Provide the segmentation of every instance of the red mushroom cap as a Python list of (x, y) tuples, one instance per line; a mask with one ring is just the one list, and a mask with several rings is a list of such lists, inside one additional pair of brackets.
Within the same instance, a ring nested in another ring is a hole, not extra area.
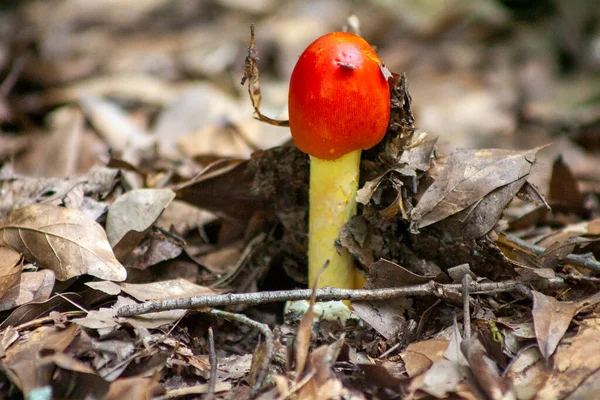
[(318, 38), (302, 53), (292, 73), (289, 92), (289, 123), (293, 139), (300, 150), (316, 158), (327, 160), (336, 159), (354, 150), (371, 148), (379, 142), (385, 134), (388, 126), (390, 110), (390, 93), (389, 86), (378, 64), (382, 64), (372, 47), (360, 36), (343, 32), (333, 32)]

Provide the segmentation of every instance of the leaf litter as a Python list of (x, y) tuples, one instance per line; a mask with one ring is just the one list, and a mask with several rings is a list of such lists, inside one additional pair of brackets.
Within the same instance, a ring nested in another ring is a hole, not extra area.
[[(352, 303), (353, 319), (326, 321), (310, 311), (300, 320), (283, 314), (283, 304), (263, 301), (274, 291), (301, 289), (305, 284), (309, 159), (290, 142), (286, 122), (287, 79), (298, 53), (320, 33), (336, 30), (351, 10), (346, 2), (277, 5), (273, 2), (229, 1), (177, 4), (164, 1), (107, 3), (89, 9), (70, 0), (57, 4), (33, 1), (2, 9), (0, 111), (0, 391), (3, 397), (56, 398), (255, 398), (405, 398), (576, 399), (598, 392), (597, 328), (600, 221), (597, 131), (599, 117), (595, 53), (585, 50), (597, 42), (597, 32), (573, 27), (595, 26), (587, 5), (562, 5), (534, 11), (554, 21), (570, 21), (571, 28), (549, 36), (547, 24), (525, 17), (532, 10), (498, 2), (420, 7), (380, 4), (358, 5), (346, 25), (376, 44), (392, 89), (390, 126), (383, 142), (362, 154), (358, 215), (341, 230), (339, 245), (348, 249), (365, 275), (365, 290), (375, 297)], [(165, 309), (141, 315), (120, 316), (122, 309), (148, 302), (167, 304), (183, 298), (209, 298), (230, 293), (254, 296), (251, 301), (215, 307)], [(411, 295), (377, 298), (387, 290), (405, 290)], [(30, 27), (19, 44), (15, 41), (18, 26)], [(247, 26), (261, 15), (248, 41)], [(545, 44), (533, 53), (530, 41)], [(528, 34), (517, 28), (527, 21)], [(242, 69), (246, 87), (238, 85)]]

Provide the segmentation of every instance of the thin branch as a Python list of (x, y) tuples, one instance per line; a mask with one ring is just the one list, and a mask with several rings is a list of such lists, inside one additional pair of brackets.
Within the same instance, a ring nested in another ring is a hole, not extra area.
[(463, 309), (463, 320), (464, 340), (471, 340), (471, 327), (470, 304), (470, 296), (469, 289), (471, 281), (471, 277), (468, 272), (463, 276), (462, 283)]
[[(20, 332), (26, 330), (37, 328), (48, 323), (56, 323), (56, 317), (50, 316), (46, 316), (30, 321), (26, 322), (13, 328), (15, 331)], [(61, 316), (67, 320), (83, 316), (88, 312), (80, 311), (70, 311), (61, 313)]]
[(269, 366), (274, 355), (274, 336), (268, 325), (253, 320), (244, 315), (213, 309), (209, 313), (214, 316), (232, 321), (236, 321), (251, 327), (258, 329), (265, 338), (265, 354), (261, 362), (257, 376), (256, 383), (251, 391), (251, 398), (255, 397), (259, 390), (262, 386), (267, 374)]
[(212, 327), (209, 327), (208, 330), (209, 354), (210, 374), (209, 386), (208, 395), (206, 396), (206, 400), (211, 400), (214, 398), (216, 385), (217, 360), (215, 349), (214, 336)]
[[(248, 293), (235, 293), (199, 296), (147, 302), (133, 305), (124, 306), (118, 309), (116, 315), (120, 317), (129, 317), (154, 312), (178, 309), (192, 309), (202, 307), (209, 307), (239, 305), (258, 305), (267, 303), (310, 299), (313, 290), (307, 289), (274, 291)], [(461, 294), (462, 284), (441, 284), (430, 280), (429, 283), (395, 288), (373, 289), (363, 289), (357, 290), (326, 287), (316, 291), (316, 301), (335, 301), (340, 300), (363, 301), (378, 301), (411, 296), (430, 296), (446, 300)], [(496, 283), (471, 283), (468, 290), (472, 294), (485, 294), (501, 292), (517, 292), (530, 297), (530, 290), (524, 283), (513, 281), (505, 281)], [(551, 278), (545, 281), (546, 287), (559, 287), (564, 286), (564, 281), (559, 278)]]

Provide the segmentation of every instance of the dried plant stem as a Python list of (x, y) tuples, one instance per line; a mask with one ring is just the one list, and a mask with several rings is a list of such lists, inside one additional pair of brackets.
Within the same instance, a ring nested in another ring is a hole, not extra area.
[(253, 320), (244, 315), (213, 309), (208, 312), (213, 316), (231, 321), (235, 321), (259, 330), (265, 339), (265, 354), (261, 363), (257, 376), (256, 383), (252, 389), (251, 393), (251, 397), (253, 397), (257, 394), (265, 379), (268, 371), (269, 366), (274, 355), (274, 336), (268, 325)]
[[(312, 291), (308, 289), (274, 291), (250, 293), (236, 293), (190, 297), (157, 301), (151, 301), (135, 305), (123, 306), (117, 310), (117, 317), (127, 317), (154, 312), (178, 309), (192, 309), (202, 307), (209, 307), (239, 305), (256, 305), (275, 302), (303, 300), (310, 299)], [(411, 296), (431, 296), (446, 300), (455, 298), (461, 295), (462, 284), (442, 284), (432, 281), (422, 284), (395, 288), (351, 290), (328, 287), (316, 290), (316, 301), (335, 301), (340, 300), (363, 301), (378, 301)], [(502, 281), (504, 282), (478, 283), (471, 283), (468, 288), (470, 294), (485, 294), (501, 292), (517, 292), (529, 296), (531, 291), (524, 283), (513, 281)], [(552, 278), (545, 281), (545, 287), (559, 287), (564, 285), (564, 281), (560, 278)]]
[(214, 336), (212, 327), (208, 327), (209, 356), (210, 372), (210, 376), (208, 393), (205, 400), (211, 400), (214, 398), (216, 385), (217, 360), (215, 349)]
[(468, 273), (463, 276), (462, 283), (463, 309), (463, 320), (464, 340), (471, 340), (471, 327), (470, 304), (470, 294), (469, 290), (471, 281), (471, 277)]

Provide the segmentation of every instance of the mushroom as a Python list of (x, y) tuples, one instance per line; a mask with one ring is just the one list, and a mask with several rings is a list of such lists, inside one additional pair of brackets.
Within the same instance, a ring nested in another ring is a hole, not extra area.
[(310, 155), (308, 267), (310, 287), (314, 284), (318, 271), (329, 260), (329, 265), (319, 280), (319, 287), (329, 286), (344, 288), (356, 288), (358, 280), (352, 257), (345, 248), (339, 253), (335, 245), (341, 228), (356, 212), (356, 195), (358, 187), (361, 151), (372, 147), (381, 141), (387, 130), (390, 112), (390, 91), (388, 83), (380, 68), (382, 63), (370, 45), (359, 36), (344, 32), (333, 32), (318, 38), (302, 53), (292, 73), (289, 92), (289, 123), (293, 139), (299, 149)]

